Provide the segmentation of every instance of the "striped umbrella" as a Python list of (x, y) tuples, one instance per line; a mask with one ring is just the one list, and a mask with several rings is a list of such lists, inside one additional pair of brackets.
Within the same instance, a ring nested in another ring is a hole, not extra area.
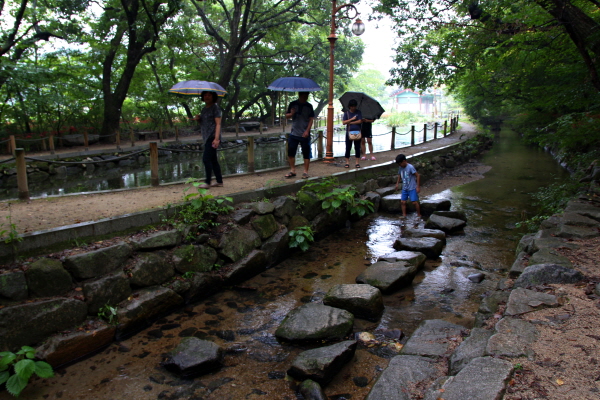
[(216, 83), (212, 82), (196, 80), (190, 80), (177, 83), (170, 90), (169, 88), (169, 93), (176, 94), (182, 96), (201, 96), (201, 93), (205, 91), (218, 93), (216, 94), (222, 97), (227, 93), (223, 87)]

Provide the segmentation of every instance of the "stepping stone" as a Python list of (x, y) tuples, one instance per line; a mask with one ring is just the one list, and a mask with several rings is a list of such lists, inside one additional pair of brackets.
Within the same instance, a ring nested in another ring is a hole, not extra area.
[(350, 340), (334, 344), (334, 345), (322, 347), (305, 351), (299, 354), (293, 362), (291, 366), (286, 373), (297, 380), (303, 380), (310, 379), (324, 386), (328, 384), (343, 367), (346, 364), (351, 361), (354, 356), (357, 345), (357, 341)]
[(447, 233), (462, 231), (465, 226), (466, 226), (466, 222), (460, 219), (444, 217), (439, 215), (434, 214), (430, 216), (425, 225), (425, 229), (436, 229), (441, 230)]
[(455, 375), (463, 369), (469, 362), (478, 357), (482, 357), (486, 355), (486, 349), (489, 338), (495, 333), (493, 331), (481, 328), (473, 328), (470, 334), (458, 347), (453, 353), (449, 361), (449, 371), (450, 375)]
[(467, 222), (467, 218), (465, 212), (463, 211), (436, 211), (432, 213), (434, 214), (433, 215), (443, 216), (444, 217), (462, 220), (462, 221)]
[(521, 356), (533, 357), (534, 354), (531, 347), (537, 338), (539, 334), (534, 325), (524, 320), (509, 317), (505, 317), (498, 322), (495, 327), (496, 332), (488, 341), (486, 352), (490, 355), (500, 357), (523, 357)]
[(319, 304), (309, 303), (290, 311), (275, 332), (275, 336), (279, 339), (294, 342), (316, 342), (340, 340), (344, 339), (352, 330), (354, 322), (354, 316), (348, 311)]
[(443, 249), (443, 242), (439, 239), (428, 237), (423, 238), (401, 238), (396, 240), (393, 246), (395, 250), (404, 250), (415, 251), (423, 253), (428, 259), (437, 259), (440, 255)]
[(216, 344), (209, 341), (199, 339), (195, 337), (188, 337), (182, 339), (175, 349), (168, 353), (166, 359), (162, 364), (166, 369), (177, 374), (183, 378), (188, 378), (198, 376), (212, 371), (219, 368), (222, 362), (222, 349)]
[(489, 357), (480, 357), (473, 360), (454, 377), (449, 377), (444, 381), (438, 380), (437, 387), (433, 387), (426, 393), (425, 399), (463, 400), (469, 399), (486, 400), (494, 400), (501, 399), (505, 391), (512, 374), (513, 368), (511, 363), (505, 360)]
[(411, 400), (411, 394), (408, 388), (413, 388), (421, 382), (427, 381), (433, 378), (437, 372), (432, 359), (426, 357), (422, 357), (409, 355), (400, 355), (391, 359), (386, 369), (381, 374), (371, 389), (365, 400)]
[(413, 251), (402, 250), (387, 254), (378, 258), (378, 261), (397, 262), (405, 262), (413, 265), (417, 267), (417, 269), (422, 269), (426, 260), (426, 256), (422, 253)]
[(302, 396), (304, 400), (327, 400), (327, 397), (318, 383), (309, 379), (302, 382), (299, 387), (299, 392)]
[(551, 263), (547, 264), (541, 264), (531, 265), (525, 268), (519, 278), (515, 282), (513, 286), (515, 288), (521, 287), (522, 288), (544, 284), (563, 283), (576, 283), (584, 279), (584, 275), (574, 269)]
[(428, 229), (408, 228), (402, 232), (403, 237), (410, 238), (417, 238), (432, 237), (441, 240), (445, 246), (446, 240), (446, 235), (444, 231), (437, 229)]
[(420, 201), (420, 207), (422, 215), (430, 215), (437, 211), (449, 211), (451, 207), (451, 201), (447, 199), (439, 199), (437, 200), (424, 200)]
[(402, 350), (402, 354), (409, 355), (415, 355), (436, 358), (445, 354), (448, 350), (452, 343), (449, 338), (461, 336), (462, 331), (466, 329), (462, 326), (442, 320), (426, 320), (421, 324), (409, 339)]
[(531, 290), (521, 288), (512, 289), (506, 308), (505, 314), (511, 316), (519, 315), (538, 310), (542, 308), (555, 307), (559, 306), (556, 296)]
[(365, 269), (356, 279), (356, 282), (362, 284), (368, 284), (377, 288), (384, 293), (389, 293), (406, 286), (410, 285), (419, 269), (415, 266), (406, 262), (391, 262), (379, 261)]
[(323, 303), (328, 306), (339, 308), (350, 312), (356, 317), (373, 321), (377, 321), (381, 316), (384, 310), (383, 300), (381, 291), (375, 287), (367, 284), (340, 284), (331, 288), (323, 299)]

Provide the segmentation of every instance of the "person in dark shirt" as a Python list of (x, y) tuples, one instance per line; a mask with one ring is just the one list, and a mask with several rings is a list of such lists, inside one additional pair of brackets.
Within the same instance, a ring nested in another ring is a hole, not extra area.
[(290, 167), (290, 171), (284, 178), (291, 178), (296, 176), (296, 170), (295, 159), (298, 146), (300, 145), (304, 161), (302, 178), (306, 180), (309, 176), (308, 173), (310, 162), (310, 133), (315, 115), (313, 107), (308, 101), (309, 92), (298, 92), (298, 100), (292, 101), (289, 105), (285, 117), (292, 120), (292, 125), (291, 132), (288, 139), (288, 160)]
[[(218, 99), (217, 93), (205, 91), (200, 94), (206, 105), (199, 114), (193, 119), (199, 121), (204, 144), (203, 161), (205, 168), (205, 184), (199, 186), (200, 188), (219, 187), (223, 187), (223, 180), (220, 166), (217, 155), (217, 149), (220, 144), (222, 111), (217, 103)], [(211, 184), (211, 178), (214, 171), (216, 182)]]
[(355, 133), (361, 133), (362, 117), (361, 111), (357, 109), (357, 101), (353, 99), (349, 101), (348, 106), (349, 111), (346, 111), (343, 115), (343, 125), (346, 125), (346, 148), (345, 157), (346, 161), (345, 168), (349, 168), (349, 161), (351, 149), (354, 143), (356, 164), (354, 168), (360, 168), (359, 159), (360, 161), (360, 147), (361, 139), (357, 140), (350, 140), (350, 132)]

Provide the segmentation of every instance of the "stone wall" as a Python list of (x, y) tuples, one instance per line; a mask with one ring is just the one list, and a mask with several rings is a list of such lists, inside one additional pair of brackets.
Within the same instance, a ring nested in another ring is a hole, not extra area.
[[(69, 362), (99, 349), (113, 341), (132, 335), (178, 307), (196, 302), (213, 294), (225, 286), (237, 285), (283, 260), (290, 253), (288, 232), (299, 226), (311, 225), (318, 239), (344, 227), (350, 214), (341, 208), (330, 214), (323, 212), (316, 196), (310, 196), (300, 204), (292, 197), (283, 194), (286, 187), (279, 187), (269, 193), (274, 196), (268, 201), (237, 202), (236, 209), (221, 222), (218, 231), (197, 233), (189, 240), (193, 227), (177, 230), (159, 230), (122, 238), (119, 242), (109, 241), (94, 245), (82, 252), (73, 251), (59, 259), (46, 256), (0, 275), (0, 350), (15, 350), (24, 345), (39, 345), (38, 355), (55, 366)], [(424, 181), (429, 177), (467, 161), (491, 145), (491, 139), (482, 136), (472, 143), (450, 146), (431, 155), (422, 154), (410, 160), (420, 169)], [(355, 182), (358, 191), (379, 206), (381, 189), (395, 185), (397, 167), (391, 164), (383, 173), (364, 171), (360, 182)], [(114, 308), (117, 325), (111, 325), (98, 318), (98, 312), (107, 305)], [(269, 194), (258, 190), (253, 199), (262, 199)], [(297, 190), (297, 185), (291, 184), (287, 189), (289, 194)], [(337, 175), (340, 181), (356, 175)]]

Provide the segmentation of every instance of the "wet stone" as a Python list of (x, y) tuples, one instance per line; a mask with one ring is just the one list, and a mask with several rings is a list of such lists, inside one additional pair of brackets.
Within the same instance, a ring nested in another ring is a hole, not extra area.
[(415, 228), (408, 228), (403, 231), (403, 236), (409, 238), (415, 238), (432, 237), (441, 240), (445, 245), (446, 241), (446, 235), (444, 231), (437, 229), (429, 229), (421, 228), (423, 229)]
[(368, 384), (368, 378), (364, 377), (354, 377), (352, 380), (357, 387), (366, 387)]
[(160, 330), (164, 331), (169, 330), (175, 329), (181, 327), (181, 324), (175, 323), (168, 323), (170, 324), (165, 324), (160, 327)]
[(537, 264), (526, 267), (520, 276), (514, 283), (514, 287), (523, 287), (534, 286), (543, 284), (562, 283), (575, 283), (584, 279), (584, 277), (579, 271), (556, 264)]
[(443, 231), (447, 233), (452, 233), (461, 231), (466, 226), (466, 222), (460, 219), (450, 218), (434, 214), (433, 213), (427, 221), (425, 225), (425, 229), (435, 229)]
[(426, 320), (421, 324), (409, 339), (402, 350), (402, 354), (430, 357), (436, 357), (444, 355), (450, 347), (451, 343), (450, 338), (455, 337), (459, 337), (465, 328), (459, 325), (442, 320)]
[(379, 289), (384, 293), (389, 293), (405, 286), (410, 285), (417, 272), (417, 267), (405, 262), (391, 262), (379, 261), (366, 269), (356, 278), (356, 282), (360, 284), (368, 284)]
[(22, 300), (27, 298), (28, 294), (27, 285), (24, 272), (22, 271), (15, 271), (11, 272), (7, 272), (0, 275), (0, 297), (4, 297), (13, 300)]
[(284, 379), (286, 375), (286, 373), (282, 371), (273, 371), (268, 373), (268, 378), (271, 379)]
[(430, 358), (406, 355), (401, 355), (393, 358), (374, 384), (365, 400), (407, 400), (411, 399), (409, 388), (428, 380), (435, 376), (436, 370)]
[(403, 261), (413, 265), (418, 269), (423, 268), (426, 260), (426, 256), (420, 252), (404, 250), (401, 250), (390, 253), (378, 258), (378, 261), (397, 262)]
[(328, 384), (341, 369), (345, 365), (353, 358), (357, 345), (357, 341), (345, 341), (329, 346), (327, 346), (305, 351), (299, 354), (293, 362), (287, 374), (299, 380), (311, 379), (322, 385)]
[(234, 309), (238, 308), (238, 306), (236, 302), (227, 302), (226, 305), (230, 308)]
[(450, 375), (455, 375), (466, 366), (469, 362), (478, 357), (482, 357), (486, 355), (486, 349), (489, 338), (493, 335), (493, 331), (480, 328), (473, 328), (470, 334), (454, 351), (450, 358), (450, 367), (449, 369)]
[(209, 341), (205, 341), (194, 337), (182, 339), (175, 349), (167, 354), (167, 358), (162, 364), (166, 369), (175, 373), (183, 378), (187, 378), (201, 375), (219, 368), (222, 361), (222, 351), (220, 347), (214, 343)]
[(314, 381), (309, 379), (304, 381), (300, 384), (299, 391), (304, 400), (327, 400), (327, 397), (318, 383)]
[(147, 335), (150, 337), (158, 339), (162, 338), (164, 335), (164, 333), (159, 329), (155, 329), (147, 332)]
[(217, 315), (223, 312), (224, 311), (220, 308), (215, 306), (210, 306), (204, 311), (208, 314), (213, 315)]
[(301, 306), (289, 312), (277, 329), (275, 335), (279, 339), (296, 342), (340, 340), (347, 336), (351, 332), (354, 322), (354, 316), (347, 311), (319, 304), (310, 303)]
[(471, 282), (478, 283), (482, 282), (485, 278), (485, 275), (481, 273), (475, 273), (467, 276), (467, 280), (468, 278)]
[(379, 289), (371, 285), (359, 284), (355, 285), (348, 284), (344, 285), (337, 285), (331, 288), (322, 301), (326, 305), (343, 309), (349, 311), (356, 317), (374, 321), (379, 319), (384, 310), (383, 299), (382, 295)]
[(191, 327), (183, 330), (179, 333), (179, 337), (187, 337), (192, 336), (197, 332), (197, 328)]
[(443, 242), (438, 239), (428, 237), (424, 238), (401, 238), (396, 240), (393, 246), (395, 250), (406, 250), (420, 252), (424, 254), (428, 259), (437, 259), (441, 253), (443, 249)]
[(216, 336), (228, 342), (233, 342), (235, 339), (235, 334), (233, 331), (229, 330), (221, 330), (223, 331), (218, 331), (216, 332)]

